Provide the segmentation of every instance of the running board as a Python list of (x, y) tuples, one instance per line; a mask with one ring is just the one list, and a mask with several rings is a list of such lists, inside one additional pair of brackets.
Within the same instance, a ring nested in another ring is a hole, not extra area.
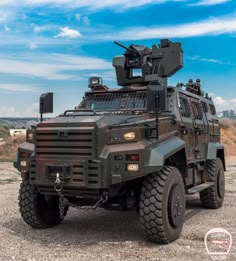
[(191, 194), (190, 195), (197, 193), (206, 189), (214, 185), (214, 182), (207, 182), (196, 186), (189, 189), (188, 190), (187, 194)]

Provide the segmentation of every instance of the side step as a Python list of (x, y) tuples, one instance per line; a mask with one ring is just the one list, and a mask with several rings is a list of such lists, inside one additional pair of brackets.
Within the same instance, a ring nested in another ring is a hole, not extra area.
[(197, 193), (210, 187), (214, 185), (214, 182), (207, 182), (196, 186), (189, 189), (188, 190), (187, 194), (191, 195)]

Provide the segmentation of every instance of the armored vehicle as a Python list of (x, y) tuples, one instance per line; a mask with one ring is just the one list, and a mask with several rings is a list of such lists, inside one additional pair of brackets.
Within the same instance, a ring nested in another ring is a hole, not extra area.
[[(200, 80), (189, 80), (187, 84), (179, 83), (175, 87), (167, 85), (167, 79), (183, 67), (183, 53), (181, 43), (164, 39), (157, 45), (149, 47), (131, 44), (128, 48), (118, 43), (118, 45), (126, 49), (124, 55), (113, 58), (113, 63), (120, 88), (108, 88), (99, 77), (92, 77), (89, 81), (90, 90), (86, 92), (80, 104), (73, 110), (68, 110), (57, 117), (45, 120), (27, 132), (27, 141), (19, 146), (15, 166), (21, 173), (22, 181), (19, 193), (19, 207), (22, 218), (29, 225), (36, 228), (46, 228), (59, 224), (65, 217), (69, 207), (80, 209), (92, 209), (99, 208), (125, 210), (136, 207), (144, 233), (149, 240), (160, 243), (168, 243), (177, 239), (180, 235), (184, 223), (186, 195), (198, 193), (203, 207), (213, 209), (221, 208), (224, 197), (224, 175), (225, 165), (224, 148), (220, 141), (220, 129), (212, 99), (202, 91)], [(40, 96), (40, 113), (52, 112), (52, 92)]]

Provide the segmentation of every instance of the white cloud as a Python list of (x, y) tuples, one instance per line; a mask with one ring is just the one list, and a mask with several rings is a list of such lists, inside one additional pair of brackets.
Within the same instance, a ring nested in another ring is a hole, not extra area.
[(30, 50), (34, 50), (37, 49), (38, 45), (36, 44), (38, 43), (32, 42), (27, 45)]
[(5, 32), (10, 32), (12, 30), (7, 26), (5, 24), (4, 28)]
[(229, 62), (225, 62), (218, 59), (212, 58), (203, 58), (199, 56), (194, 56), (192, 57), (187, 57), (188, 60), (195, 61), (205, 62), (209, 63), (213, 63), (223, 65), (233, 65)]
[(85, 15), (82, 19), (84, 24), (86, 25), (90, 25), (90, 21), (88, 17), (86, 16)]
[(145, 27), (138, 27), (126, 28), (120, 31), (110, 31), (105, 34), (96, 35), (95, 37), (100, 40), (112, 40), (116, 39), (121, 40), (137, 40), (152, 39), (169, 37), (176, 38), (195, 37), (197, 36), (212, 35), (231, 34), (236, 33), (236, 20), (235, 16), (231, 17), (226, 17), (214, 18), (212, 17), (206, 20), (196, 22), (192, 23), (188, 23), (176, 25), (167, 26)]
[(232, 0), (202, 0), (196, 3), (190, 5), (194, 6), (204, 6), (217, 5), (225, 3), (230, 1)]
[(30, 105), (30, 106), (26, 108), (27, 109), (23, 112), (23, 116), (25, 117), (30, 116), (36, 117), (34, 116), (38, 115), (39, 111), (39, 103), (37, 102)]
[(218, 97), (213, 98), (213, 101), (215, 105), (218, 112), (220, 112), (224, 110), (235, 109), (236, 109), (236, 98), (228, 99), (224, 99), (224, 98), (220, 96), (216, 96)]
[(77, 13), (75, 16), (76, 20), (79, 22), (81, 22), (82, 20), (83, 24), (87, 25), (90, 25), (90, 18), (89, 20), (88, 16), (82, 16), (81, 14)]
[(16, 110), (14, 106), (4, 106), (0, 107), (0, 117), (19, 117), (20, 115), (20, 113)]
[(79, 13), (75, 15), (76, 19), (76, 20), (80, 22), (81, 20), (81, 13), (80, 15)]
[[(0, 11), (0, 23), (7, 22), (5, 21), (12, 20), (12, 12), (9, 11), (5, 9), (6, 10), (2, 9)], [(1, 6), (1, 1), (0, 4)]]
[(0, 84), (0, 90), (10, 91), (15, 92), (33, 92), (38, 91), (38, 88), (32, 86), (19, 84)]
[[(30, 6), (54, 5), (65, 8), (87, 8), (93, 10), (109, 8), (110, 9), (114, 9), (119, 11), (122, 10), (137, 7), (158, 4), (162, 4), (170, 2), (181, 2), (185, 3), (190, 1), (186, 0), (135, 0), (137, 1), (131, 0), (106, 0), (102, 1), (86, 0), (24, 0), (20, 1), (20, 5), (18, 0), (0, 0), (0, 6)], [(231, 0), (196, 0), (194, 5), (211, 5), (220, 4)], [(193, 0), (189, 2), (193, 2)]]
[(226, 104), (228, 102), (226, 100), (219, 96), (216, 97), (212, 100), (214, 100), (214, 104), (218, 106), (221, 106)]
[[(40, 78), (52, 80), (65, 80), (76, 79), (80, 78), (80, 71), (89, 70), (108, 70), (112, 69), (111, 63), (105, 60), (97, 58), (81, 56), (66, 55), (60, 54), (53, 54), (49, 55), (41, 54), (43, 55), (38, 54), (37, 56), (33, 56), (21, 57), (21, 59), (13, 59), (5, 58), (0, 59), (0, 73), (19, 75), (30, 77)], [(41, 62), (44, 61), (44, 63)]]
[(33, 29), (35, 33), (39, 33), (44, 31), (47, 30), (47, 26), (34, 26), (34, 29)]
[(209, 97), (215, 97), (217, 95), (213, 92), (211, 92), (207, 95), (209, 95)]
[(98, 74), (99, 73), (95, 73), (87, 74), (86, 76), (87, 78), (94, 77), (103, 77), (101, 78), (105, 81), (113, 82), (116, 81), (116, 74), (114, 70), (108, 70), (101, 72)]
[(38, 12), (37, 15), (45, 17), (49, 15), (48, 14), (44, 12)]
[(76, 30), (72, 29), (70, 29), (70, 28), (66, 26), (67, 27), (63, 27), (62, 26), (61, 31), (57, 36), (56, 34), (55, 38), (73, 38), (71, 39), (81, 38), (82, 36), (80, 32)]
[(34, 103), (30, 105), (29, 105), (24, 111), (20, 112), (15, 108), (16, 107), (11, 105), (9, 106), (4, 106), (0, 107), (0, 117), (37, 117), (39, 113), (38, 114), (39, 108), (39, 103)]
[[(115, 7), (120, 6), (124, 8), (129, 8), (137, 6), (141, 6), (149, 4), (158, 4), (168, 2), (172, 2), (176, 0), (135, 0), (137, 1), (129, 0), (119, 0), (121, 1), (113, 0), (98, 1), (90, 0), (22, 0), (20, 4), (21, 6), (30, 5), (34, 6), (41, 5), (51, 4), (52, 5), (59, 5), (65, 7), (84, 7), (94, 9), (98, 9)], [(19, 4), (18, 0), (1, 0), (0, 2), (0, 6), (7, 6), (11, 5), (15, 6)]]

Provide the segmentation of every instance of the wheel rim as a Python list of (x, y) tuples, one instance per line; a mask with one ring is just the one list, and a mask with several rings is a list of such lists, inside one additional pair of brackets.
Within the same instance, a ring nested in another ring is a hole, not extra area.
[(170, 224), (174, 227), (178, 227), (182, 224), (184, 212), (184, 203), (185, 203), (184, 199), (184, 195), (182, 190), (180, 186), (176, 184), (172, 186), (169, 196), (168, 203), (168, 213)]
[(217, 189), (218, 197), (221, 198), (224, 196), (224, 186), (225, 188), (224, 176), (221, 170), (218, 171), (217, 184)]

